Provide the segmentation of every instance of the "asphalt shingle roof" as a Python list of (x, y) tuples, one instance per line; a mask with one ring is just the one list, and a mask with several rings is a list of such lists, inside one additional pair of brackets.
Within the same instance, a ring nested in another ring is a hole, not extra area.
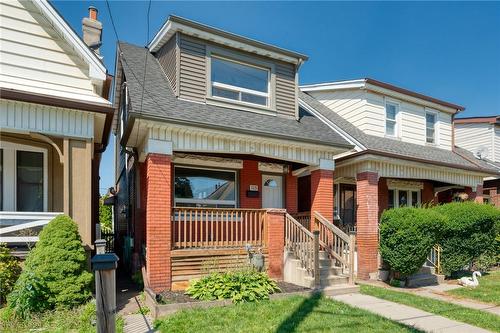
[[(166, 76), (156, 58), (142, 47), (126, 43), (119, 43), (122, 54), (122, 64), (128, 85), (131, 104), (131, 113), (137, 115), (173, 122), (188, 123), (194, 125), (241, 132), (246, 132), (252, 134), (279, 138), (345, 148), (352, 148), (351, 144), (316, 117), (309, 115), (303, 116), (299, 120), (255, 113), (251, 112), (177, 99), (173, 92)], [(143, 99), (142, 96), (142, 84), (145, 72), (146, 72)], [(145, 59), (147, 55), (147, 63), (145, 67)]]
[(313, 97), (301, 91), (298, 96), (301, 100), (342, 129), (348, 134), (354, 138), (369, 150), (377, 152), (399, 155), (404, 158), (416, 159), (433, 163), (440, 164), (444, 163), (454, 165), (458, 168), (477, 169), (489, 172), (498, 173), (495, 169), (485, 161), (477, 159), (472, 153), (464, 149), (457, 147), (452, 151), (430, 146), (419, 145), (400, 141), (393, 139), (366, 134), (344, 118), (334, 112)]

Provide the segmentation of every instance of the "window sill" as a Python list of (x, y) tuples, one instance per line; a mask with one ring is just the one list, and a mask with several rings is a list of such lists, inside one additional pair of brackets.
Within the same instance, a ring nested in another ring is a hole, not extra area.
[(402, 141), (401, 137), (389, 135), (387, 134), (385, 134), (384, 137), (390, 139), (398, 141)]
[(237, 101), (228, 100), (228, 99), (211, 96), (206, 97), (207, 104), (212, 105), (235, 109), (236, 108), (242, 110), (247, 111), (269, 115), (277, 115), (277, 111), (268, 107), (256, 105), (251, 104)]

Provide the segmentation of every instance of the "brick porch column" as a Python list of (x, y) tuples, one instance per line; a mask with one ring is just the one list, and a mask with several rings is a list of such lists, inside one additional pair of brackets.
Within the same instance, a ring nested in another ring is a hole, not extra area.
[(333, 223), (334, 213), (334, 163), (330, 160), (321, 160), (319, 168), (311, 172), (311, 229), (315, 229), (314, 216), (314, 212), (317, 211), (332, 223)]
[(483, 186), (481, 183), (480, 185), (478, 184), (476, 188), (475, 196), (474, 201), (482, 204), (484, 202), (483, 199)]
[(285, 216), (286, 210), (282, 209), (269, 209), (266, 214), (267, 222), (267, 235), (268, 257), (268, 273), (271, 278), (280, 280), (283, 279), (284, 253), (284, 242), (285, 232), (284, 234)]
[(286, 209), (289, 214), (296, 214), (298, 211), (298, 178), (292, 175), (292, 171), (290, 167), (290, 169), (286, 175), (285, 180), (286, 187), (285, 192), (285, 204)]
[(422, 204), (436, 203), (437, 201), (437, 197), (435, 197), (433, 184), (429, 181), (425, 181), (424, 184), (422, 192), (422, 196), (421, 200)]
[(374, 172), (363, 172), (357, 174), (357, 193), (356, 197), (357, 205), (357, 233), (356, 237), (357, 245), (357, 277), (365, 280), (369, 278), (369, 273), (378, 271), (378, 249), (379, 243), (378, 230), (379, 212), (378, 173)]
[(146, 184), (141, 184), (141, 186), (146, 186), (146, 243), (147, 249), (146, 268), (150, 286), (153, 291), (158, 292), (170, 289), (171, 285), (171, 176), (172, 168), (170, 155), (154, 153), (149, 153), (146, 157)]

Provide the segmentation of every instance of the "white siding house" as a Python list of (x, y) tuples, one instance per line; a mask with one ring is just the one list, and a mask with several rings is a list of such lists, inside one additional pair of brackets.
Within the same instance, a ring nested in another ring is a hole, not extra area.
[(500, 162), (500, 126), (497, 117), (480, 117), (476, 118), (468, 118), (456, 119), (454, 123), (455, 131), (455, 141), (456, 145), (468, 150), (472, 152), (476, 155), (496, 162)]
[(370, 79), (337, 82), (302, 86), (301, 89), (315, 98), (358, 128), (367, 134), (382, 137), (388, 137), (405, 142), (422, 145), (429, 145), (448, 150), (452, 150), (452, 118), (455, 113), (463, 109), (463, 107), (438, 100)]

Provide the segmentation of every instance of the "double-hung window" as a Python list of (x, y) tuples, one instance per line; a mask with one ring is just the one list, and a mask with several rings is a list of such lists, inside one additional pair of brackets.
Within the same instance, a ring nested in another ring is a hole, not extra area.
[(426, 115), (426, 142), (429, 143), (436, 143), (436, 121), (437, 115), (434, 113), (427, 112)]
[(174, 198), (175, 206), (180, 207), (201, 207), (224, 208), (232, 208), (236, 207), (236, 171), (213, 169), (207, 169), (187, 167), (175, 167), (174, 182)]
[(269, 90), (270, 88), (270, 70), (266, 68), (252, 65), (237, 61), (227, 59), (216, 56), (211, 56), (211, 93), (213, 97), (226, 99), (267, 107), (269, 106), (270, 96)]
[(385, 130), (386, 135), (391, 136), (397, 136), (397, 123), (398, 105), (394, 103), (388, 102), (387, 101), (385, 110), (386, 114), (386, 132)]
[(42, 148), (2, 142), (0, 146), (1, 165), (0, 166), (1, 173), (0, 188), (1, 209), (7, 211), (42, 212), (47, 210), (47, 150)]

